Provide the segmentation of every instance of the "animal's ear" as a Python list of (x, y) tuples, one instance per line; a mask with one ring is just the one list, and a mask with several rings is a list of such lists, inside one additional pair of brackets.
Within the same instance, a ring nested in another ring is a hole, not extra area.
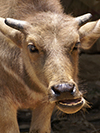
[(22, 39), (21, 40), (22, 36), (22, 33), (18, 30), (15, 29), (8, 26), (7, 25), (6, 23), (5, 25), (5, 19), (0, 17), (0, 30), (3, 34), (17, 45), (18, 45), (20, 48), (22, 43), (21, 41)]
[(86, 50), (92, 47), (92, 46), (97, 40), (100, 36), (100, 20), (97, 21), (91, 22), (90, 22), (82, 26), (79, 30), (80, 37), (81, 43), (81, 48)]

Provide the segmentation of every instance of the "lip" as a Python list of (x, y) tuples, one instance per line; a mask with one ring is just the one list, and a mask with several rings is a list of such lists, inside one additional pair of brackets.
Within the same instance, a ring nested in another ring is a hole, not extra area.
[(75, 99), (67, 99), (56, 102), (57, 107), (62, 111), (65, 113), (70, 114), (76, 113), (78, 111), (82, 108), (85, 103), (85, 99), (82, 97)]

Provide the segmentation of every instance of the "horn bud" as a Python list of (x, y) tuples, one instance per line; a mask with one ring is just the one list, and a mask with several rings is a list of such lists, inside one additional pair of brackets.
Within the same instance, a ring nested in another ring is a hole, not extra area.
[(5, 20), (5, 24), (7, 24), (9, 26), (22, 32), (26, 32), (25, 31), (29, 24), (28, 23), (28, 22), (14, 19), (10, 18), (6, 18)]
[(76, 18), (77, 22), (78, 20), (79, 26), (85, 25), (84, 24), (91, 20), (92, 16), (92, 14), (91, 13), (87, 13), (87, 14), (77, 17)]

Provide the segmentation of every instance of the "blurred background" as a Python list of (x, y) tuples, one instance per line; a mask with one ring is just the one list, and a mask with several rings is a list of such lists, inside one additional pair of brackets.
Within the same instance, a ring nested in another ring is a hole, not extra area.
[[(100, 39), (98, 39), (98, 40), (95, 44), (90, 50), (86, 51), (82, 51), (82, 52), (79, 58), (79, 73), (80, 89), (82, 89), (86, 92), (84, 95), (85, 99), (90, 102), (91, 108), (84, 112), (82, 110), (75, 114), (71, 115), (64, 114), (58, 111), (54, 111), (51, 121), (52, 129), (54, 133), (100, 133)], [(72, 14), (74, 17), (82, 15), (86, 13), (91, 13), (93, 16), (92, 20), (98, 20), (100, 17), (100, 0), (61, 0), (61, 2), (64, 8), (64, 12), (68, 14)], [(24, 133), (27, 133), (28, 131), (31, 119), (31, 111), (23, 110), (25, 111), (22, 111), (18, 112), (18, 120), (20, 128), (20, 131)]]

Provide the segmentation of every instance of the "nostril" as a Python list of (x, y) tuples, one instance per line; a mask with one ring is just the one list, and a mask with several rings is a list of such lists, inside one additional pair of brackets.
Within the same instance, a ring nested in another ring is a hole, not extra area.
[(51, 89), (55, 95), (60, 95), (60, 92), (57, 88), (59, 87), (56, 85), (54, 86), (52, 86)]
[(67, 87), (67, 91), (71, 93), (72, 95), (75, 94), (76, 90), (76, 88), (75, 84), (68, 84)]
[(67, 87), (68, 91), (72, 93), (74, 91), (75, 91), (74, 87), (75, 89), (75, 85), (73, 84), (67, 84), (66, 89)]
[(74, 94), (76, 91), (76, 86), (74, 84), (73, 87), (70, 92), (72, 93), (70, 94)]

